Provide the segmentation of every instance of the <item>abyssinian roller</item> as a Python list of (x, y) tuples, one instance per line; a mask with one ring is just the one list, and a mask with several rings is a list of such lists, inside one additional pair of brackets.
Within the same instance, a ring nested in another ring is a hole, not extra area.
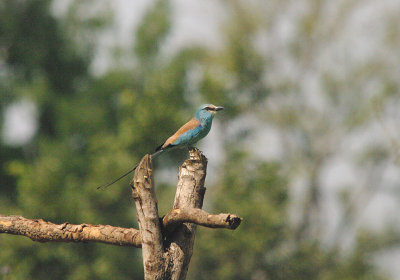
[[(154, 157), (164, 152), (177, 148), (189, 148), (203, 138), (208, 134), (211, 128), (213, 119), (216, 113), (224, 108), (220, 106), (216, 106), (212, 104), (205, 104), (200, 106), (196, 113), (194, 117), (180, 128), (161, 145), (157, 147), (155, 152), (151, 155)], [(137, 167), (136, 165), (135, 167), (113, 181), (103, 186), (98, 187), (98, 189), (104, 189), (118, 181), (126, 176), (135, 170)]]

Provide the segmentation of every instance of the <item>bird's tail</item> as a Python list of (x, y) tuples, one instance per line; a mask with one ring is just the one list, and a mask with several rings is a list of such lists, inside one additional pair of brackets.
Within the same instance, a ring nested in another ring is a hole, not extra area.
[(136, 166), (125, 173), (116, 179), (109, 183), (108, 184), (97, 187), (97, 189), (101, 189), (103, 190), (115, 183), (121, 179), (125, 177), (135, 170), (136, 169), (138, 165), (136, 165)]
[[(97, 187), (97, 189), (101, 189), (103, 190), (112, 185), (121, 179), (125, 177), (135, 170), (138, 166), (137, 164), (136, 166), (125, 173), (116, 179), (109, 183), (108, 184)], [(150, 156), (153, 158), (155, 158), (156, 157), (164, 151), (165, 150), (159, 150), (157, 151)]]
[(157, 157), (157, 156), (163, 152), (165, 151), (162, 149), (158, 149), (160, 150), (156, 150), (156, 152), (155, 152), (150, 156), (153, 158)]

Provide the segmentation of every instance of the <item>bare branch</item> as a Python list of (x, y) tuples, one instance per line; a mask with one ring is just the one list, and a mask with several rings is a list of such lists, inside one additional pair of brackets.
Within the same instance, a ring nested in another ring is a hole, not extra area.
[(241, 222), (241, 218), (236, 215), (223, 213), (219, 214), (210, 214), (202, 209), (194, 208), (183, 208), (181, 209), (174, 209), (165, 215), (163, 219), (163, 225), (167, 233), (172, 233), (179, 224), (186, 223), (192, 223), (203, 226), (211, 228), (223, 228), (235, 230), (239, 226)]
[[(98, 225), (82, 224), (78, 225), (66, 223), (60, 224), (56, 224), (39, 219), (28, 219), (21, 216), (10, 216), (0, 215), (0, 233), (5, 233), (29, 237), (32, 241), (47, 242), (99, 242), (112, 245), (141, 247), (141, 236), (139, 230), (132, 228), (124, 228), (107, 225)], [(163, 218), (163, 225), (167, 233), (172, 233), (177, 226), (182, 223), (188, 222), (212, 228), (221, 228), (234, 229), (239, 226), (241, 220), (238, 216), (231, 214), (224, 214), (212, 215), (200, 209), (173, 209)]]
[[(174, 209), (198, 208), (202, 207), (204, 195), (206, 190), (204, 183), (206, 175), (207, 160), (199, 150), (195, 149), (190, 149), (190, 159), (185, 161), (179, 170), (177, 189), (174, 202)], [(166, 237), (167, 241), (170, 245), (166, 253), (166, 274), (169, 279), (185, 279), (190, 261), (193, 251), (193, 247), (195, 236), (196, 225), (191, 223), (183, 223), (178, 226), (174, 232)]]
[(46, 242), (52, 241), (55, 242), (98, 242), (115, 245), (126, 246), (141, 247), (141, 239), (139, 231), (137, 229), (116, 227), (105, 225), (97, 225), (83, 224), (77, 225), (66, 223), (60, 224), (56, 224), (39, 219), (27, 219), (21, 216), (8, 216), (0, 215), (0, 233), (6, 233), (16, 235), (20, 235), (28, 237), (33, 241)]
[(151, 160), (151, 156), (147, 155), (142, 158), (135, 172), (134, 179), (131, 183), (132, 191), (132, 195), (135, 201), (140, 232), (142, 237), (142, 251), (145, 276), (145, 279), (164, 279), (164, 249), (162, 241), (163, 240), (159, 221), (157, 201), (153, 186), (154, 186)]

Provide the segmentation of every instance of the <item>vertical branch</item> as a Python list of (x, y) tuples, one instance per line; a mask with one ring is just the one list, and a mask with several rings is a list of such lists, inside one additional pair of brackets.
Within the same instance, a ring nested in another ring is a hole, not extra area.
[[(190, 149), (190, 159), (185, 161), (179, 170), (178, 184), (174, 202), (174, 209), (193, 208), (202, 208), (204, 195), (206, 190), (204, 183), (206, 175), (207, 159), (198, 149)], [(166, 253), (166, 274), (168, 279), (185, 279), (192, 254), (195, 236), (196, 224), (184, 223), (179, 225), (171, 235), (167, 236), (167, 241), (170, 245)]]
[(154, 189), (154, 185), (151, 158), (148, 154), (142, 158), (135, 172), (133, 183), (131, 181), (132, 195), (135, 201), (140, 232), (142, 239), (142, 250), (145, 278), (146, 279), (164, 279), (164, 261), (162, 235), (159, 221), (157, 201)]

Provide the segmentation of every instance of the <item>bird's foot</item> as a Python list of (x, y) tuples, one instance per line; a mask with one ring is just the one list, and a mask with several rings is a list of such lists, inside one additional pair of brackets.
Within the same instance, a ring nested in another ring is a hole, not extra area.
[(202, 152), (198, 149), (194, 147), (188, 147), (189, 151), (190, 159), (193, 160), (199, 160), (202, 155)]
[(188, 146), (189, 153), (190, 152), (199, 151), (196, 147), (190, 146)]

